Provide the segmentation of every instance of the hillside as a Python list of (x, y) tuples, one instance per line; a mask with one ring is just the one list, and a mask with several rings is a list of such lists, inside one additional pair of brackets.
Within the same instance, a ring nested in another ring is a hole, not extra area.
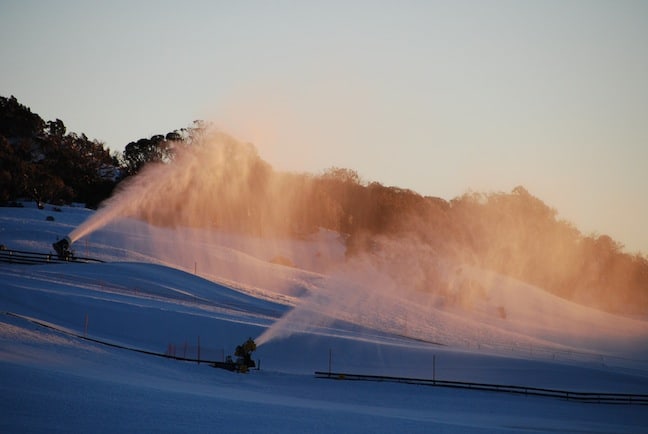
[[(312, 372), (332, 367), (334, 371), (430, 378), (438, 379), (521, 385), (579, 391), (645, 393), (648, 389), (648, 323), (583, 307), (519, 282), (469, 267), (461, 272), (483, 283), (486, 293), (467, 304), (446, 305), (422, 292), (394, 295), (387, 278), (374, 269), (345, 265), (343, 241), (325, 231), (299, 241), (260, 239), (211, 230), (157, 228), (135, 220), (119, 219), (73, 244), (77, 253), (109, 261), (102, 264), (69, 264), (28, 266), (0, 264), (0, 341), (0, 363), (5, 376), (0, 387), (0, 400), (10, 416), (0, 422), (1, 431), (89, 431), (142, 430), (209, 432), (219, 428), (231, 432), (391, 432), (396, 431), (423, 432), (440, 428), (448, 432), (518, 431), (520, 426), (540, 432), (584, 430), (591, 432), (639, 432), (648, 424), (644, 407), (578, 403), (544, 398), (385, 383), (330, 382), (313, 378)], [(0, 208), (1, 242), (8, 248), (48, 252), (55, 238), (69, 232), (95, 213), (82, 208), (64, 207), (58, 213), (27, 203), (24, 208)], [(202, 359), (219, 360), (249, 336), (260, 342), (255, 357), (261, 360), (261, 370), (241, 376), (200, 364), (169, 360), (86, 341), (35, 324), (27, 319), (111, 344), (163, 354), (169, 351), (195, 357), (199, 343)], [(293, 268), (271, 263), (278, 254), (293, 262)]]
[[(197, 120), (192, 126), (131, 142), (120, 155), (111, 155), (101, 142), (89, 140), (84, 134), (68, 133), (61, 119), (46, 122), (13, 98), (0, 98), (0, 203), (10, 203), (24, 198), (59, 204), (79, 201), (93, 208), (101, 203), (101, 221), (95, 217), (93, 225), (127, 216), (163, 227), (217, 228), (231, 234), (268, 238), (306, 238), (321, 231), (341, 234), (346, 258), (371, 262), (401, 287), (413, 288), (444, 298), (446, 303), (454, 303), (462, 285), (480, 285), (458, 276), (465, 266), (488, 270), (536, 286), (562, 298), (612, 313), (648, 315), (648, 259), (643, 255), (626, 253), (621, 245), (607, 235), (585, 235), (570, 223), (559, 219), (557, 211), (519, 185), (510, 192), (468, 193), (450, 200), (423, 196), (411, 190), (363, 181), (353, 169), (332, 168), (321, 174), (305, 174), (277, 171), (261, 158), (252, 144), (241, 142)], [(81, 237), (94, 227), (86, 225), (73, 235)], [(274, 262), (289, 263), (278, 253)]]

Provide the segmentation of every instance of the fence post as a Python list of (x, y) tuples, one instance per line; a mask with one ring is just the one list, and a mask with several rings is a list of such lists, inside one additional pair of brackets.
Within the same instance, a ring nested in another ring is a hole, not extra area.
[(328, 368), (328, 375), (330, 378), (331, 374), (332, 356), (332, 351), (330, 347), (329, 349), (329, 353)]
[(436, 383), (436, 355), (433, 355), (433, 382)]

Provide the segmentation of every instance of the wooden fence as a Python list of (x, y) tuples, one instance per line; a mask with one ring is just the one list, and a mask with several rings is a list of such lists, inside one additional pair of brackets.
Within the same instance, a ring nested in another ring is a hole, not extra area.
[(30, 265), (50, 264), (59, 263), (101, 263), (101, 260), (90, 258), (72, 256), (66, 259), (60, 258), (57, 254), (51, 253), (40, 253), (14, 250), (0, 249), (0, 262), (15, 264)]
[(607, 393), (597, 392), (581, 392), (533, 387), (512, 385), (493, 384), (453, 381), (374, 375), (368, 375), (334, 372), (327, 372), (315, 371), (316, 378), (357, 381), (392, 382), (430, 386), (465, 389), (509, 393), (530, 396), (540, 396), (558, 398), (572, 401), (607, 404), (627, 404), (648, 405), (648, 394)]

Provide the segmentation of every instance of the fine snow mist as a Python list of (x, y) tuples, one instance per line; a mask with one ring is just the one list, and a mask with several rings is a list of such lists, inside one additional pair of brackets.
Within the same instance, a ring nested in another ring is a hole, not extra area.
[(169, 227), (191, 227), (253, 230), (261, 234), (271, 230), (278, 231), (284, 228), (290, 216), (289, 204), (291, 198), (290, 183), (259, 158), (253, 146), (236, 140), (220, 132), (212, 132), (207, 136), (193, 145), (178, 145), (174, 150), (174, 158), (171, 164), (147, 164), (141, 172), (121, 185), (117, 193), (103, 203), (99, 211), (70, 234), (71, 241), (74, 242), (119, 218), (134, 217), (158, 226)]
[[(259, 157), (253, 145), (241, 142), (221, 132), (209, 131), (190, 145), (178, 144), (171, 163), (147, 164), (140, 173), (123, 182), (113, 196), (103, 203), (99, 210), (68, 235), (73, 243), (109, 225), (119, 225), (132, 233), (130, 247), (163, 263), (221, 281), (243, 283), (248, 288), (276, 291), (289, 296), (303, 292), (313, 277), (309, 272), (293, 273), (286, 265), (316, 272), (325, 271), (343, 258), (343, 247), (338, 236), (306, 224), (306, 216), (315, 207), (305, 200), (312, 180), (309, 176), (275, 171)], [(289, 242), (287, 238), (300, 240)]]
[[(395, 335), (436, 344), (497, 350), (521, 346), (552, 354), (564, 347), (577, 348), (589, 353), (623, 354), (648, 352), (648, 329), (646, 322), (599, 311), (558, 297), (540, 288), (485, 269), (461, 243), (446, 242), (430, 243), (423, 240), (442, 239), (448, 232), (431, 227), (427, 220), (416, 220), (405, 214), (398, 216), (406, 230), (391, 236), (368, 234), (365, 240), (355, 232), (355, 243), (365, 247), (352, 256), (346, 256), (343, 235), (314, 226), (313, 222), (342, 221), (341, 228), (350, 221), (342, 219), (338, 204), (316, 187), (318, 180), (312, 176), (277, 172), (259, 157), (254, 147), (215, 131), (190, 146), (177, 145), (171, 164), (148, 164), (139, 174), (126, 181), (102, 207), (69, 235), (72, 243), (108, 225), (125, 225), (132, 234), (131, 240), (144, 255), (167, 264), (270, 297), (279, 298), (295, 307), (257, 338), (258, 346), (305, 331), (324, 334), (338, 322), (350, 323), (369, 340), (373, 334)], [(514, 256), (503, 254), (508, 268), (515, 267)], [(506, 253), (507, 239), (501, 239), (501, 251)]]
[(356, 325), (358, 330), (368, 341), (378, 334), (395, 335), (434, 344), (500, 353), (521, 350), (542, 358), (574, 357), (574, 351), (590, 361), (599, 361), (601, 357), (617, 357), (648, 358), (648, 322), (612, 314), (577, 304), (551, 294), (544, 290), (509, 277), (440, 257), (426, 245), (413, 239), (375, 238), (374, 252), (350, 260), (326, 277), (313, 283), (309, 293), (290, 311), (257, 338), (259, 346), (298, 333), (318, 333), (324, 335), (340, 321)]

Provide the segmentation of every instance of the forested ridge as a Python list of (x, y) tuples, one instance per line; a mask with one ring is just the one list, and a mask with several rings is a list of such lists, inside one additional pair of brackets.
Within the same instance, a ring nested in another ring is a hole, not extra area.
[(18, 102), (15, 97), (8, 98), (0, 97), (0, 203), (13, 201), (19, 198), (29, 198), (39, 202), (66, 203), (73, 201), (86, 203), (90, 206), (96, 206), (100, 200), (109, 196), (117, 180), (117, 159), (98, 141), (88, 139), (84, 134), (68, 133), (64, 124), (60, 119), (46, 122), (39, 116)]
[[(417, 279), (404, 279), (401, 283), (422, 290), (444, 290), (452, 278), (441, 264), (450, 262), (488, 269), (540, 287), (561, 297), (610, 311), (643, 314), (648, 313), (648, 261), (644, 255), (626, 253), (621, 245), (606, 235), (584, 235), (570, 223), (558, 218), (555, 211), (520, 185), (510, 192), (468, 193), (448, 201), (437, 197), (427, 197), (410, 190), (363, 181), (353, 169), (332, 168), (318, 175), (277, 171), (259, 157), (254, 147), (222, 135), (221, 157), (208, 170), (218, 182), (211, 184), (188, 182), (186, 194), (199, 189), (204, 204), (201, 218), (193, 217), (183, 223), (214, 227), (261, 236), (282, 236), (305, 237), (321, 228), (339, 232), (345, 237), (348, 258), (366, 254), (386, 269), (404, 261), (417, 272)], [(61, 119), (46, 122), (14, 98), (0, 98), (0, 202), (6, 204), (24, 198), (50, 203), (82, 202), (93, 208), (149, 165), (172, 165), (183, 150), (199, 153), (207, 137), (205, 124), (197, 121), (189, 127), (129, 142), (122, 153), (111, 153), (101, 142), (90, 140), (84, 134), (68, 133)], [(139, 216), (156, 225), (183, 224), (181, 206), (161, 203)], [(403, 274), (393, 273), (396, 280)]]

